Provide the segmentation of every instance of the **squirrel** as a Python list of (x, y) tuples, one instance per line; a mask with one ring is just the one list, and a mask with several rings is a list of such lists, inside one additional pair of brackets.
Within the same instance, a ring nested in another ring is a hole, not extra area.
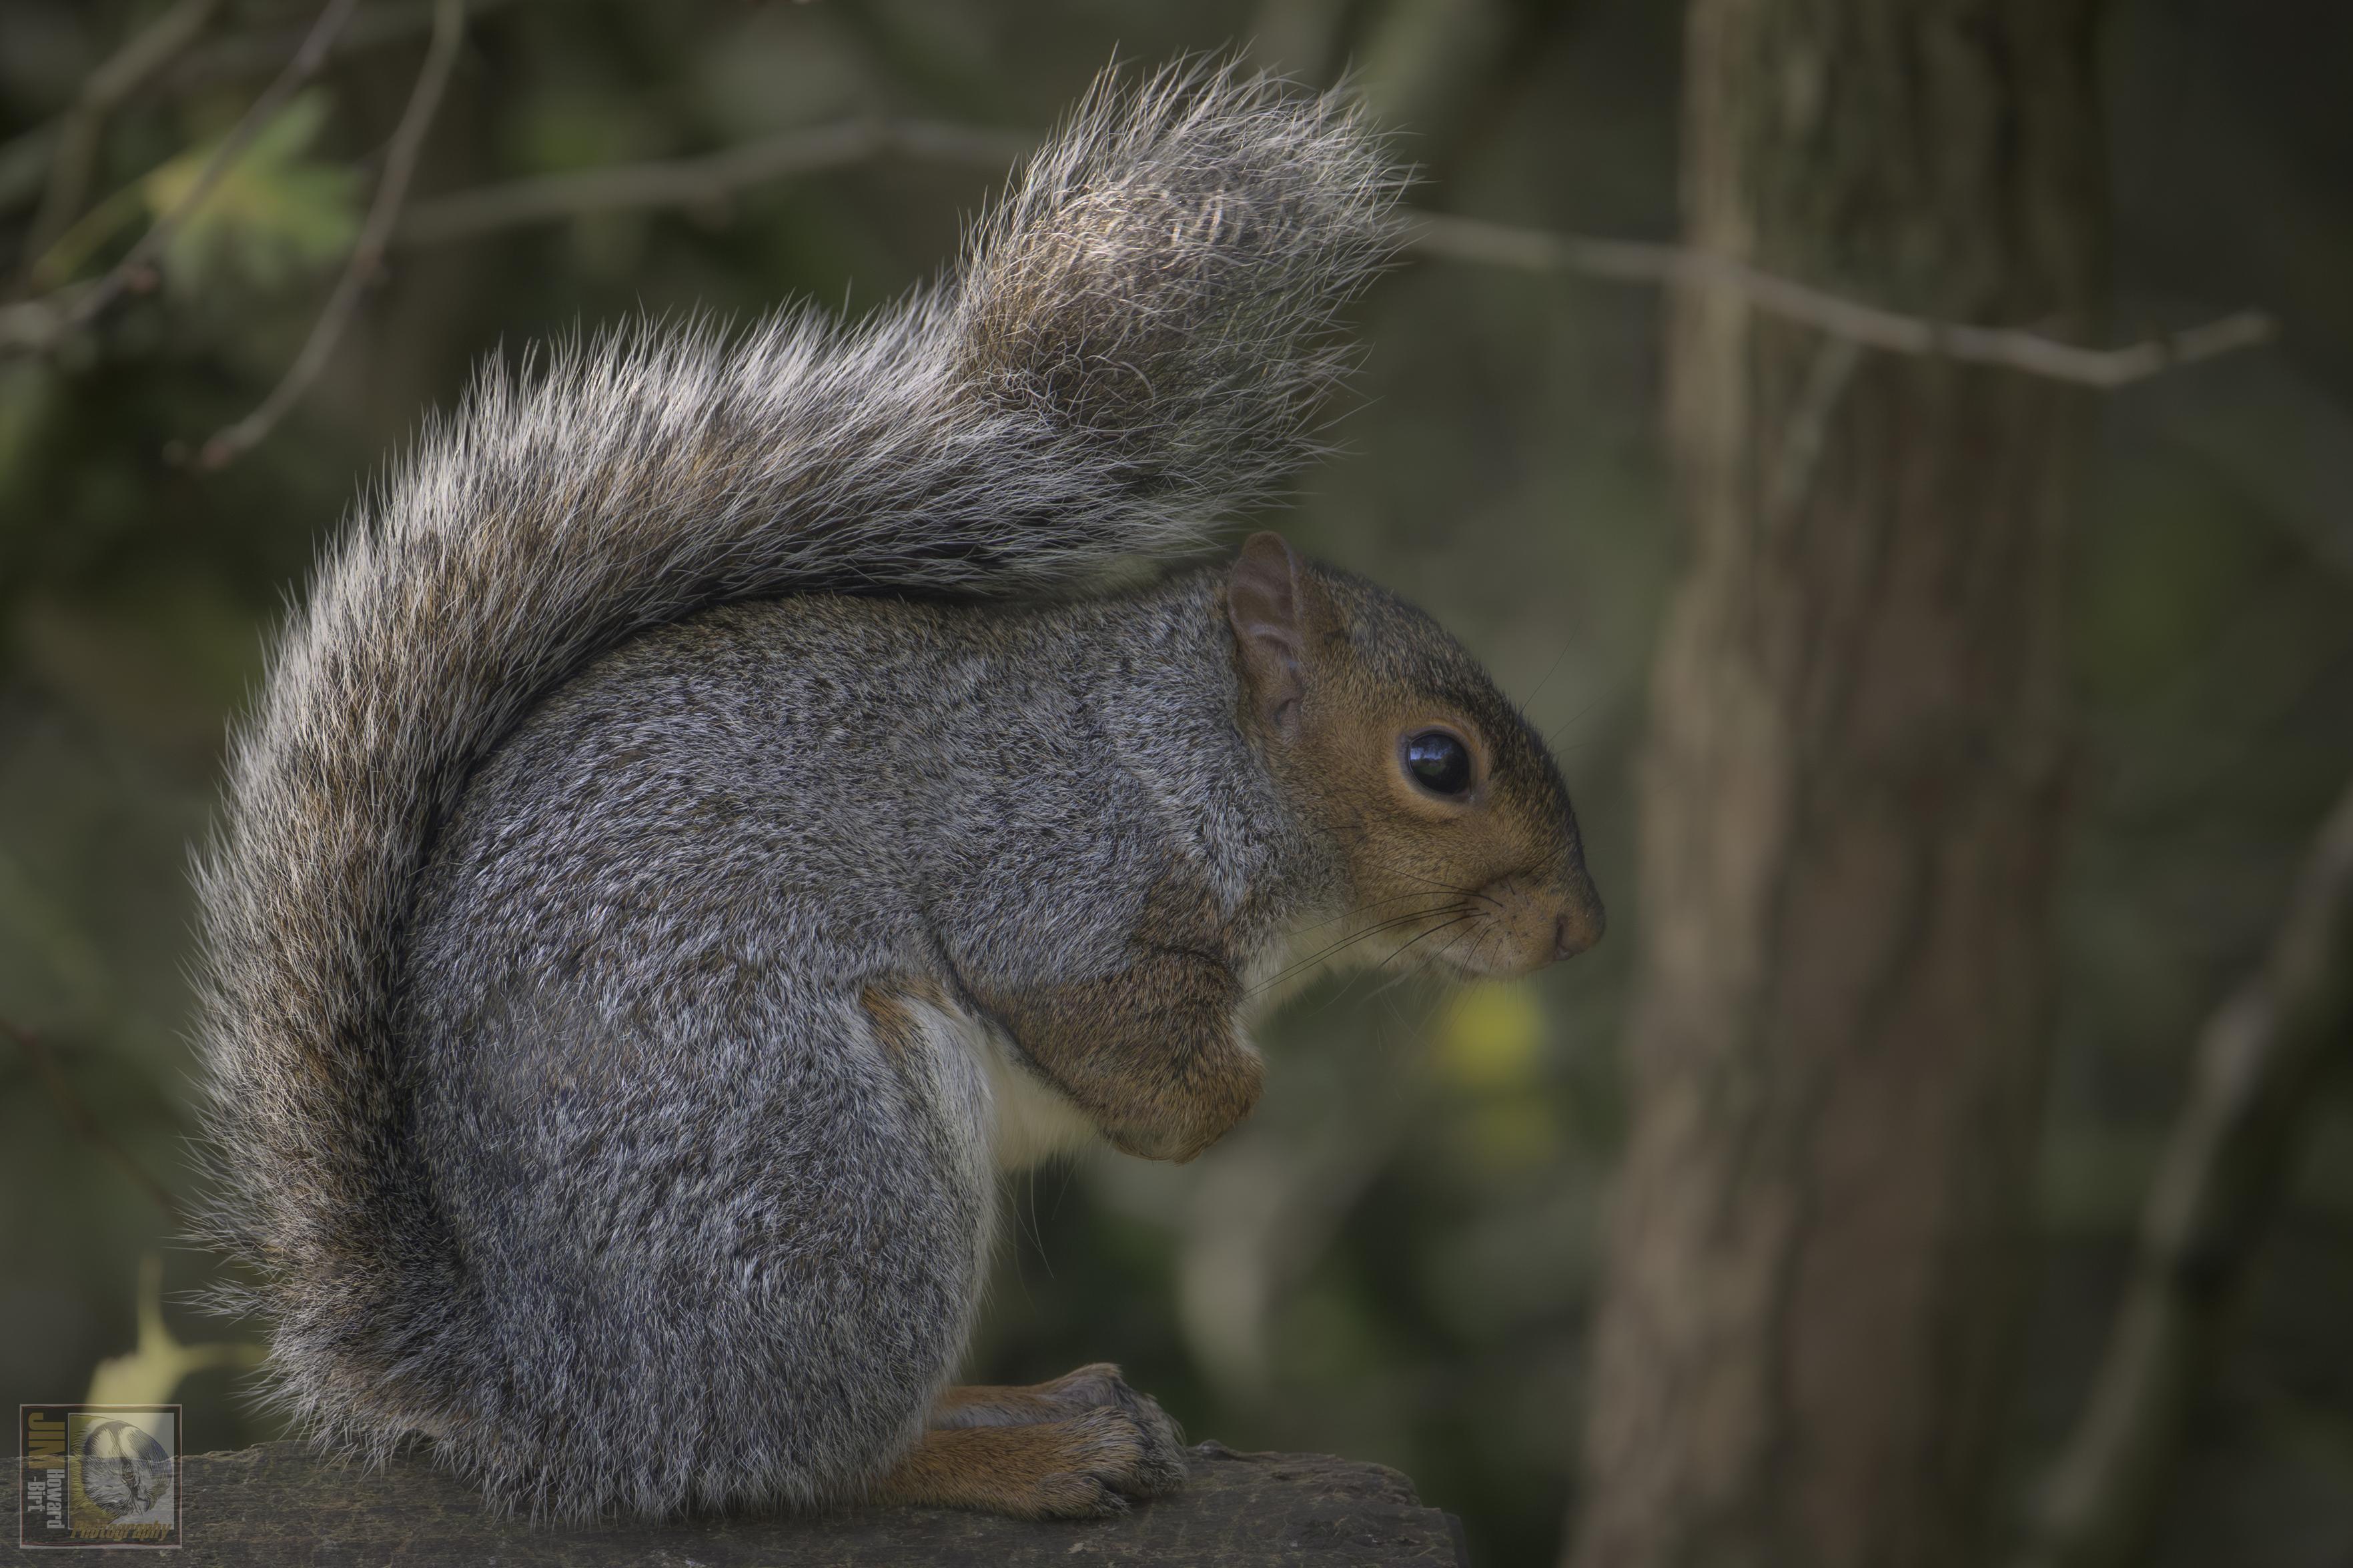
[(1183, 1480), (1176, 1426), (1106, 1363), (1027, 1388), (953, 1386), (990, 1258), (998, 1171), (1100, 1141), (1147, 1159), (1191, 1160), (1252, 1110), (1263, 1069), (1248, 1028), (1300, 953), (1425, 960), (1461, 975), (1518, 975), (1589, 945), (1603, 925), (1565, 784), (1542, 740), (1455, 640), (1419, 610), (1263, 532), (1208, 560), (1222, 522), (1318, 451), (1318, 409), (1350, 362), (1332, 323), (1389, 257), (1399, 176), (1349, 104), (1223, 68), (1173, 67), (1128, 88), (1105, 76), (971, 235), (954, 276), (858, 327), (790, 311), (743, 333), (638, 325), (511, 374), (495, 363), (358, 510), (291, 618), (230, 752), (223, 821), (201, 861), (200, 1051), (212, 1194), (197, 1234), (249, 1267), (221, 1303), (268, 1326), (267, 1398), (322, 1441), (374, 1460), (420, 1436), (500, 1507), (553, 1521), (866, 1500), (959, 1506), (1036, 1518), (1112, 1513)]

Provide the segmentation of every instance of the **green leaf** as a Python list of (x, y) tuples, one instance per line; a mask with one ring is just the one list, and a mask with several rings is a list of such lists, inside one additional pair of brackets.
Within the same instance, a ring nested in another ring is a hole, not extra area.
[[(264, 127), (181, 224), (164, 247), (162, 270), (173, 291), (190, 295), (226, 279), (266, 290), (338, 258), (353, 241), (359, 220), (359, 175), (349, 166), (302, 156), (325, 121), (326, 95), (314, 89), (296, 97)], [(216, 141), (192, 149), (157, 168), (142, 183), (148, 207), (157, 217), (176, 208), (196, 184), (220, 143)]]

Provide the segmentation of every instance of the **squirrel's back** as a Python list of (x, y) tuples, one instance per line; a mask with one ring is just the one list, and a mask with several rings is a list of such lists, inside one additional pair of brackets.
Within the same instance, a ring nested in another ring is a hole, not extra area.
[(1381, 260), (1393, 177), (1343, 110), (1223, 73), (1176, 72), (1126, 93), (1101, 86), (976, 233), (954, 280), (855, 329), (793, 312), (744, 334), (640, 328), (554, 353), (543, 374), (514, 381), (494, 366), (351, 522), (284, 635), (256, 710), (235, 735), (225, 821), (198, 873), (205, 936), (200, 1032), (220, 1189), (204, 1227), (263, 1279), (240, 1304), (270, 1319), (273, 1392), (317, 1430), (376, 1445), (461, 1422), (436, 1330), (471, 1288), (406, 1147), (395, 995), (419, 867), (472, 771), (539, 698), (628, 636), (727, 601), (809, 588), (995, 597), (1086, 581), (1123, 557), (1181, 554), (1311, 450), (1313, 409), (1340, 368), (1324, 328)]
[[(723, 606), (629, 639), (541, 703), (482, 765), (435, 839), (405, 949), (404, 1004), (436, 1019), (406, 1031), (410, 1047), (462, 1039), (464, 1019), (519, 975), (559, 981), (607, 1015), (723, 1008), (729, 988), (858, 993), (873, 980), (960, 963), (983, 947), (1000, 980), (1036, 980), (1116, 969), (1132, 914), (1170, 859), (1198, 868), (1226, 906), (1263, 878), (1274, 847), (1213, 830), (1208, 822), (1278, 822), (1283, 811), (1230, 717), (1239, 696), (1221, 605), (1222, 572), (1189, 568), (1113, 594), (1007, 605), (810, 594)], [(728, 967), (681, 976), (677, 952), (728, 953)]]

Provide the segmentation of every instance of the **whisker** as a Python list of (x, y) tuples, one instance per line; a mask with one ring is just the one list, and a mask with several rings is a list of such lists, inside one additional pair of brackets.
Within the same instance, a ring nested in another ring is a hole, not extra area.
[(1491, 927), (1478, 931), (1462, 933), (1424, 961), (1424, 968), (1433, 967), (1440, 963), (1466, 937), (1474, 938), (1470, 955), (1475, 958), (1483, 949), (1484, 943), (1493, 936), (1496, 928)]
[[(1476, 918), (1476, 911), (1466, 910), (1418, 934), (1373, 966), (1371, 973), (1380, 973), (1399, 959), (1416, 944), (1447, 930)], [(1378, 995), (1398, 981), (1420, 973), (1416, 966), (1398, 971), (1394, 978), (1375, 988), (1369, 994)], [(1347, 990), (1344, 986), (1341, 994), (1344, 997)]]
[(1572, 632), (1563, 642), (1559, 651), (1545, 673), (1520, 705), (1524, 721), (1527, 705), (1532, 704), (1565, 661), (1567, 654), (1577, 643), (1577, 634)]
[[(1430, 891), (1412, 890), (1359, 903), (1328, 920), (1302, 927), (1302, 931), (1321, 931), (1383, 907), (1409, 899), (1428, 899), (1437, 895)], [(1462, 890), (1449, 889), (1448, 893), (1458, 893)], [(1432, 883), (1433, 888), (1443, 886)]]
[[(1480, 932), (1471, 950), (1470, 960), (1475, 961), (1482, 958), (1485, 945), (1496, 933), (1496, 927), (1489, 930)], [(1474, 968), (1474, 964), (1467, 961), (1463, 966), (1467, 969)]]
[(1384, 985), (1384, 991), (1403, 984), (1407, 980), (1427, 973), (1433, 969), (1466, 939), (1472, 939), (1472, 956), (1475, 957), (1495, 932), (1496, 928), (1491, 924), (1483, 924), (1470, 931), (1460, 932), (1441, 947), (1427, 955), (1412, 969), (1398, 975)]
[(1385, 919), (1325, 947), (1312, 954), (1293, 963), (1250, 990), (1250, 994), (1255, 994), (1302, 971), (1323, 962), (1351, 946), (1388, 931), (1404, 928), (1443, 912), (1444, 905), (1436, 909), (1415, 911)]
[(1366, 1000), (1370, 1001), (1385, 997), (1400, 987), (1420, 976), (1423, 971), (1418, 967), (1399, 972), (1388, 977), (1377, 986), (1366, 993)]
[(1596, 705), (1600, 699), (1597, 697), (1588, 700), (1573, 713), (1543, 735), (1543, 742), (1547, 750), (1554, 749), (1559, 735), (1569, 727), (1582, 720)]
[(1479, 890), (1451, 885), (1409, 871), (1403, 874), (1412, 877), (1432, 888), (1441, 889), (1458, 896), (1478, 900), (1498, 909), (1502, 908), (1501, 901)]
[(1472, 915), (1466, 912), (1418, 935), (1401, 946), (1376, 967), (1385, 968), (1401, 957), (1417, 944), (1440, 932), (1472, 919)]
[[(1321, 950), (1321, 954), (1335, 952), (1373, 934), (1390, 930), (1444, 913), (1451, 906), (1443, 901), (1428, 908), (1412, 910), (1383, 917)], [(1314, 962), (1314, 954), (1299, 962), (1303, 963)]]

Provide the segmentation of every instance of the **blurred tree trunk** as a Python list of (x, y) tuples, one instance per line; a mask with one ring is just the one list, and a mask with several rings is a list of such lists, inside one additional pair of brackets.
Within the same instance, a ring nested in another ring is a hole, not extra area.
[[(1892, 1568), (1976, 1562), (2026, 1254), (2022, 1231), (2042, 1088), (2050, 896), (2066, 741), (2061, 589), (2084, 395), (2011, 372), (1873, 353), (1754, 313), (1732, 291), (1691, 289), (1676, 300), (1670, 349), (1668, 422), (1691, 524), (1690, 555), (1654, 671), (1641, 842), (1642, 971), (1626, 1050), (1636, 1118), (1615, 1208), (1572, 1552), (1578, 1568), (1717, 1564)], [(1689, 242), (1802, 280), (1939, 319), (2084, 330), (2103, 273), (2105, 204), (2091, 0), (1693, 0), (1688, 17), (1684, 173)]]

